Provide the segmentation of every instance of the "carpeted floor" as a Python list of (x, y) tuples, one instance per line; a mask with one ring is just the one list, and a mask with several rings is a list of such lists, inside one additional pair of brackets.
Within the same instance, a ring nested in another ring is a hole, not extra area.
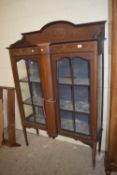
[(30, 145), (27, 147), (25, 144), (22, 132), (20, 130), (17, 135), (18, 141), (19, 144), (20, 142), (23, 146), (15, 148), (10, 148), (5, 146), (1, 146), (0, 149), (0, 175), (105, 175), (104, 168), (104, 163), (103, 158), (96, 160), (96, 167), (94, 171), (92, 167), (91, 150), (89, 147), (82, 146), (71, 143), (66, 142), (42, 136), (37, 136), (33, 134), (28, 134), (29, 142), (30, 140)]

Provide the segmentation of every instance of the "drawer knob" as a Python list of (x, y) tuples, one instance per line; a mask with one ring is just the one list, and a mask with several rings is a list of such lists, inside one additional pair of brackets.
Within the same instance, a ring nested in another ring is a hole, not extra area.
[(34, 53), (34, 49), (32, 49), (32, 53)]
[(77, 47), (78, 48), (82, 48), (84, 46), (82, 44), (78, 44)]
[(42, 53), (44, 50), (43, 48), (40, 49)]

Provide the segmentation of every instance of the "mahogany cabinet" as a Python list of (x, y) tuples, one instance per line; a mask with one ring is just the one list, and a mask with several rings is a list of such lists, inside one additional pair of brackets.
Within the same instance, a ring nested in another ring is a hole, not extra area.
[(76, 25), (66, 21), (56, 21), (58, 22), (53, 22), (46, 25), (39, 31), (27, 33), (23, 34), (23, 38), (14, 44), (10, 45), (9, 49), (15, 85), (18, 99), (21, 118), (26, 144), (28, 144), (28, 141), (26, 132), (26, 128), (35, 128), (38, 134), (38, 129), (42, 129), (46, 130), (49, 136), (55, 138), (58, 134), (70, 137), (81, 141), (88, 145), (90, 145), (92, 149), (92, 155), (93, 165), (95, 165), (96, 146), (99, 141), (99, 152), (101, 148), (103, 103), (103, 74), (104, 52), (104, 43), (105, 21)]

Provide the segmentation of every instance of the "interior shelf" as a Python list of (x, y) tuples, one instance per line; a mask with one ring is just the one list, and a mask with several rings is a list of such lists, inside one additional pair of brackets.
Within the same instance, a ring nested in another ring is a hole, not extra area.
[(28, 81), (32, 82), (36, 83), (40, 83), (40, 78), (38, 77), (33, 76), (29, 78), (29, 81), (28, 78), (29, 77), (25, 77), (21, 79), (20, 78), (20, 82), (30, 82)]
[(66, 78), (59, 78), (58, 81), (59, 84), (65, 84), (72, 85), (72, 81), (73, 81), (74, 86), (75, 85), (84, 85), (89, 86), (90, 84), (89, 79), (85, 78), (87, 79), (83, 78), (82, 79), (78, 78), (75, 78), (72, 80), (73, 79), (69, 77), (64, 77)]
[(43, 106), (43, 99), (40, 97), (34, 97), (32, 98), (33, 99), (29, 98), (25, 100), (24, 101), (23, 103), (30, 105), (32, 105), (32, 100), (33, 102), (33, 104), (37, 106)]
[[(89, 114), (90, 112), (89, 108), (89, 104), (82, 101), (79, 101), (75, 102), (75, 110), (77, 112), (85, 113)], [(60, 109), (71, 111), (73, 111), (74, 109), (73, 110), (73, 105), (71, 101), (65, 100), (60, 100)]]
[(38, 123), (45, 124), (45, 119), (43, 115), (41, 114), (35, 114), (31, 115), (27, 117), (26, 116), (26, 120), (30, 122), (34, 122)]

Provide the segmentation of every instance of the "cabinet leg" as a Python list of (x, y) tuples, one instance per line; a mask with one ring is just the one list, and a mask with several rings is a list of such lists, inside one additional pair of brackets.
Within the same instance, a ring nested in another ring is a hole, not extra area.
[(29, 144), (27, 134), (26, 129), (23, 125), (23, 131), (26, 144), (28, 147)]
[(92, 159), (93, 167), (95, 170), (96, 157), (96, 144), (97, 146), (96, 142), (94, 145), (93, 143), (92, 150)]
[(101, 135), (99, 139), (98, 147), (98, 151), (100, 154), (101, 150), (101, 146), (102, 138), (102, 133), (101, 131)]
[(111, 172), (110, 171), (106, 171), (106, 175), (111, 175)]
[(40, 130), (36, 129), (36, 134), (39, 135), (39, 131)]
[(57, 138), (55, 137), (57, 136), (52, 136), (53, 139)]
[(51, 135), (48, 133), (49, 138), (51, 138), (55, 139), (56, 137), (56, 135)]

